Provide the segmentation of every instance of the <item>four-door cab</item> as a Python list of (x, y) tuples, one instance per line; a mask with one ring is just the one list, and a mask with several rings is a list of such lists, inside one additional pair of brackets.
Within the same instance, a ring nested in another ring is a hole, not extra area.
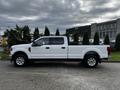
[(97, 63), (101, 63), (102, 60), (107, 59), (110, 52), (110, 49), (108, 45), (70, 45), (69, 46), (67, 37), (63, 36), (45, 36), (41, 37), (29, 44), (27, 44), (15, 45), (11, 47), (11, 61), (17, 66), (24, 66), (30, 62), (39, 61), (69, 61), (67, 62), (73, 61), (78, 62), (82, 61), (86, 66), (91, 67), (95, 67), (99, 64)]

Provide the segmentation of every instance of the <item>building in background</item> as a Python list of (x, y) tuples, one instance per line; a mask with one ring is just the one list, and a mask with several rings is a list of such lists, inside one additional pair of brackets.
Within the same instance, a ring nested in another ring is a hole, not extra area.
[(108, 22), (97, 23), (91, 24), (91, 38), (93, 38), (96, 31), (97, 32), (98, 32), (100, 38), (103, 39), (104, 39), (104, 38), (107, 33), (110, 39), (111, 40), (115, 40), (116, 37), (119, 32), (120, 34), (120, 19), (116, 19), (118, 20), (106, 21)]
[(88, 32), (89, 36), (91, 36), (91, 26), (89, 25), (85, 25), (87, 26), (83, 26), (71, 28), (66, 30), (66, 34), (69, 36), (70, 40), (72, 40), (72, 36), (75, 34), (78, 34), (80, 42), (83, 38), (83, 36), (85, 32)]
[(70, 35), (76, 33), (76, 32), (80, 34), (80, 36), (84, 36), (83, 35), (84, 32), (88, 32), (90, 35), (91, 39), (93, 39), (96, 32), (98, 32), (100, 39), (104, 39), (104, 38), (107, 33), (111, 41), (115, 40), (116, 37), (119, 32), (120, 34), (120, 19), (116, 19), (116, 20), (107, 21), (107, 22), (98, 23), (94, 23), (90, 25), (78, 27), (72, 28), (66, 30), (66, 34)]

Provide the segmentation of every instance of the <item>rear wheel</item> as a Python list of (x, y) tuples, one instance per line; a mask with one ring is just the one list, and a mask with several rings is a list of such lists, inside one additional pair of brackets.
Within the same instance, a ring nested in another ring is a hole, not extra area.
[(27, 60), (28, 60), (26, 56), (21, 54), (16, 54), (18, 55), (14, 56), (13, 60), (14, 58), (14, 64), (15, 66), (19, 66), (19, 67), (27, 65)]
[(95, 67), (98, 65), (98, 60), (97, 56), (93, 55), (87, 55), (85, 58), (84, 62), (87, 67), (92, 67), (90, 68)]

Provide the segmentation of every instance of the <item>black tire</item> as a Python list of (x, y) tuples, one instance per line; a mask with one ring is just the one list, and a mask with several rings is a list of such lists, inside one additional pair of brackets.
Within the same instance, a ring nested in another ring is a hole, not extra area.
[(14, 65), (18, 67), (22, 67), (27, 65), (28, 63), (28, 59), (25, 55), (21, 54), (18, 54), (13, 57)]
[(85, 66), (86, 66), (90, 68), (96, 67), (98, 64), (98, 59), (96, 55), (86, 55), (84, 61)]

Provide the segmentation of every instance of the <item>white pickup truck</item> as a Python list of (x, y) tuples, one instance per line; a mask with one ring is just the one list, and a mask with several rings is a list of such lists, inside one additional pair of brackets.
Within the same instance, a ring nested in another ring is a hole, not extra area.
[(11, 54), (11, 62), (12, 62), (17, 66), (24, 66), (30, 62), (31, 61), (39, 61), (37, 60), (44, 61), (70, 61), (68, 62), (73, 61), (71, 62), (75, 61), (79, 62), (82, 61), (86, 66), (91, 67), (95, 67), (99, 64), (97, 63), (101, 63), (101, 61), (105, 59), (105, 60), (108, 59), (109, 53), (110, 53), (110, 49), (109, 45), (70, 45), (68, 44), (68, 40), (66, 36), (44, 36), (39, 38), (33, 42), (29, 44), (27, 44), (15, 45), (11, 47), (10, 56)]

